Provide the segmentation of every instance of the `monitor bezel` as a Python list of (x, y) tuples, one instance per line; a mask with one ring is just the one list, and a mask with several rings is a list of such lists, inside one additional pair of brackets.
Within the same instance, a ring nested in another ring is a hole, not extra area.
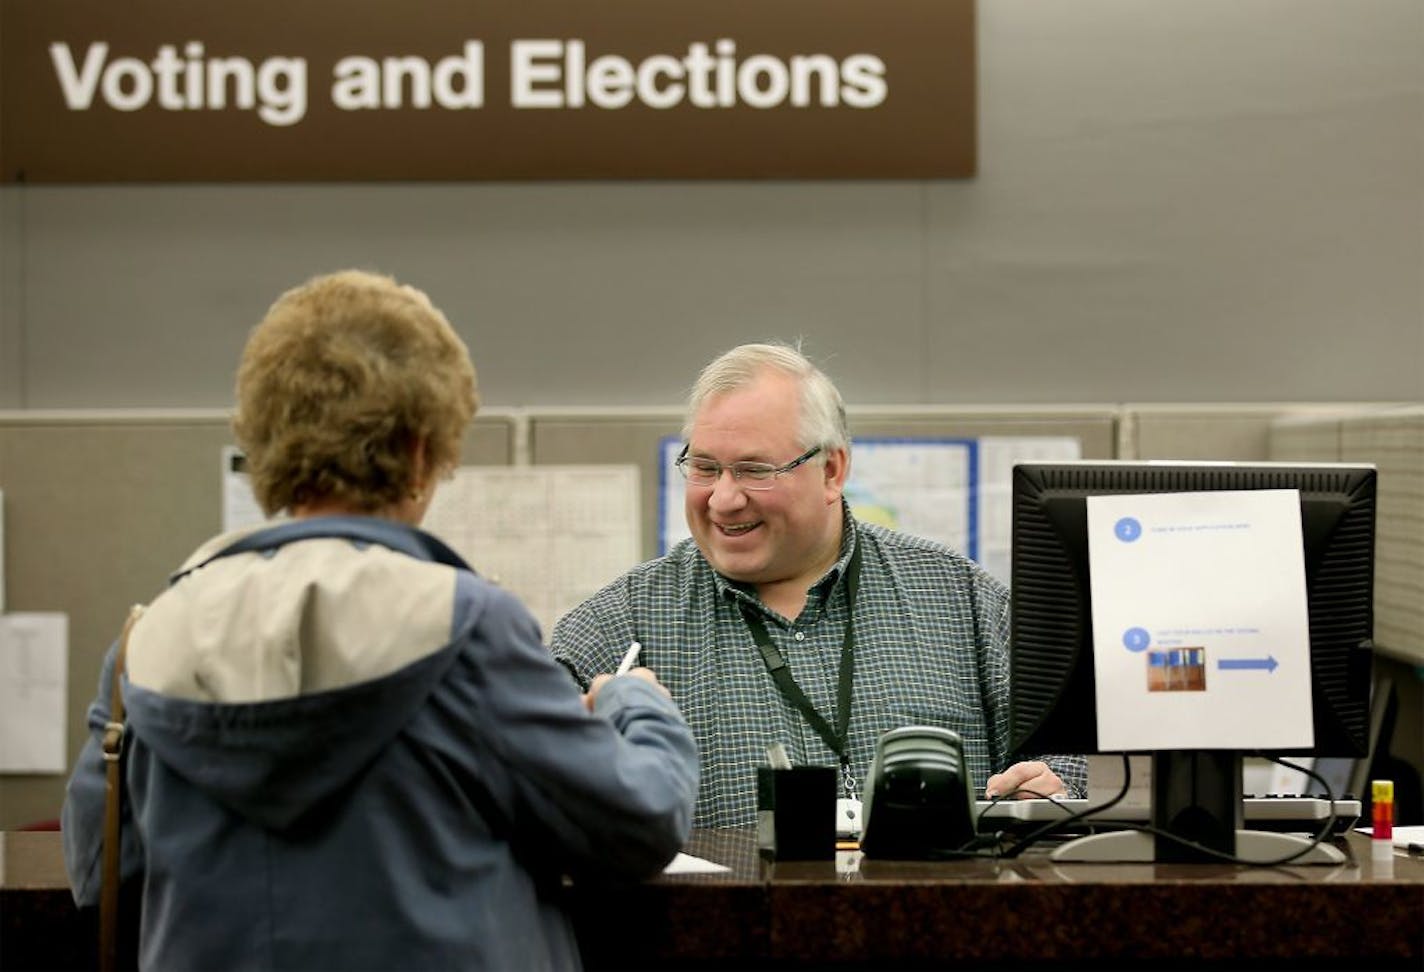
[[(1078, 460), (1018, 463), (1014, 466), (1012, 486), (1013, 507), (1010, 629), (1010, 750), (1017, 755), (1066, 751), (1088, 753), (1149, 752), (1145, 749), (1103, 749), (1097, 744), (1095, 694), (1093, 688), (1091, 597), (1087, 568), (1086, 497), (1090, 495), (1177, 492), (1203, 490), (1317, 487), (1300, 491), (1303, 519), (1334, 505), (1353, 519), (1351, 526), (1368, 530), (1367, 575), (1355, 577), (1356, 591), (1371, 591), (1362, 636), (1347, 650), (1338, 636), (1323, 638), (1315, 607), (1320, 601), (1320, 555), (1329, 551), (1336, 529), (1324, 536), (1311, 534), (1306, 524), (1307, 599), (1311, 609), (1311, 650), (1315, 743), (1308, 748), (1274, 751), (1280, 755), (1363, 756), (1369, 752), (1369, 681), (1372, 670), (1373, 541), (1378, 472), (1374, 463), (1246, 462), (1174, 460)], [(1078, 628), (1060, 633), (1069, 641), (1065, 658), (1072, 669), (1069, 684), (1059, 684), (1056, 698), (1036, 712), (1023, 711), (1031, 692), (1021, 679), (1025, 662), (1042, 663), (1042, 657), (1025, 654), (1025, 628), (1058, 609), (1045, 609), (1035, 597), (1071, 597)], [(1023, 532), (1043, 525), (1026, 523), (1025, 502), (1062, 504), (1063, 508), (1046, 514), (1068, 561), (1058, 566), (1070, 574), (1054, 589), (1045, 593), (1034, 586), (1041, 578), (1025, 576)], [(1096, 473), (1102, 481), (1089, 486), (1063, 484), (1062, 475)], [(1343, 486), (1326, 490), (1319, 488), (1321, 476), (1342, 477)], [(1071, 719), (1056, 712), (1060, 705), (1072, 705)]]
[[(1294, 488), (1300, 492), (1310, 637), (1313, 744), (1306, 748), (1253, 755), (1368, 756), (1373, 671), (1373, 583), (1378, 469), (1370, 463), (1200, 461), (1196, 460), (1081, 460), (1019, 463), (1013, 469), (1010, 616), (1010, 754), (1017, 760), (1053, 753), (1151, 753), (1153, 767), (1151, 816), (1155, 851), (1134, 844), (1131, 853), (1160, 861), (1202, 860), (1242, 853), (1244, 859), (1271, 860), (1278, 844), (1262, 849), (1242, 827), (1241, 750), (1192, 746), (1188, 737), (1175, 749), (1109, 749), (1098, 745), (1093, 656), (1092, 608), (1087, 545), (1087, 496), (1218, 490)], [(1091, 851), (1111, 859), (1120, 849)], [(1318, 854), (1322, 861), (1338, 862), (1338, 855)]]

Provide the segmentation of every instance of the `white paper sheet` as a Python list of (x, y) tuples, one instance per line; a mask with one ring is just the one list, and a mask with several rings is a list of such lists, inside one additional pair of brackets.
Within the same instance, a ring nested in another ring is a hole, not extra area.
[(68, 617), (61, 613), (16, 613), (0, 616), (0, 773), (61, 773), (66, 770), (67, 680), (68, 656)]
[(439, 483), (422, 527), (445, 541), (479, 573), (515, 593), (538, 619), (547, 638), (556, 620), (641, 560), (639, 479), (636, 465), (591, 465), (587, 466), (459, 467), (451, 480)]
[(697, 857), (679, 852), (675, 857), (664, 869), (663, 874), (721, 873), (730, 871), (729, 867)]
[(1081, 459), (1081, 444), (1075, 436), (993, 436), (978, 438), (978, 562), (990, 573), (1007, 585), (1011, 582), (1012, 516), (1012, 475), (1014, 465), (1021, 462), (1049, 462)]
[(264, 514), (252, 490), (250, 476), (245, 470), (244, 458), (240, 450), (233, 446), (224, 446), (221, 451), (222, 515), (222, 531), (226, 532), (266, 522), (269, 518)]
[(1292, 490), (1243, 490), (1166, 494), (1093, 496), (1087, 500), (1099, 743), (1107, 750), (1219, 748), (1305, 748), (1313, 744), (1308, 620), (1298, 491)]

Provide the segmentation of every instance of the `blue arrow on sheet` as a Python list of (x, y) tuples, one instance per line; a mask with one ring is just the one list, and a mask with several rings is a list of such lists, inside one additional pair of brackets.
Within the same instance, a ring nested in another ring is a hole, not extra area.
[(1219, 670), (1229, 670), (1233, 669), (1244, 670), (1262, 669), (1273, 672), (1278, 665), (1274, 657), (1269, 655), (1264, 658), (1218, 659), (1218, 666)]

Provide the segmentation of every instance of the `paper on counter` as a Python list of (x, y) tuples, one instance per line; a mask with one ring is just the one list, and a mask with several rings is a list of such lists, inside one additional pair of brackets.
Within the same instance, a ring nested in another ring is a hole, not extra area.
[(671, 875), (680, 874), (707, 873), (721, 873), (730, 871), (729, 867), (684, 853), (679, 852), (675, 857), (664, 869), (663, 873)]
[[(1398, 851), (1406, 851), (1412, 846), (1424, 846), (1424, 826), (1415, 825), (1403, 826), (1392, 826), (1391, 840), (1392, 846)], [(1371, 837), (1374, 829), (1370, 826), (1356, 828), (1357, 832)]]

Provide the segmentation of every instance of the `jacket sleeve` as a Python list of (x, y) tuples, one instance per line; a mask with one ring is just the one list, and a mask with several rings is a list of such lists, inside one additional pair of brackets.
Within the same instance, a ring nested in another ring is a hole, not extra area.
[[(72, 894), (77, 905), (82, 907), (97, 904), (101, 890), (107, 765), (102, 754), (102, 739), (110, 714), (109, 704), (117, 647), (115, 642), (106, 654), (101, 670), (97, 694), (87, 710), (88, 735), (69, 778), (61, 811), (61, 824), (64, 859)], [(142, 843), (136, 831), (125, 791), (121, 814), (121, 880), (140, 873), (142, 865)]]
[[(698, 780), (698, 756), (695, 742), (675, 703), (646, 681), (632, 677), (614, 678), (599, 691), (596, 714), (588, 711), (577, 686), (540, 640), (536, 622), (510, 594), (488, 587), (464, 657), (465, 672), (454, 679), (455, 689), (472, 693), (466, 711), (477, 724), (471, 736), (480, 741), (484, 780), (507, 815), (515, 842), (526, 856), (541, 856), (568, 873), (587, 871), (606, 876), (640, 878), (657, 873), (680, 849), (689, 835)], [(615, 663), (619, 647), (606, 646)]]

